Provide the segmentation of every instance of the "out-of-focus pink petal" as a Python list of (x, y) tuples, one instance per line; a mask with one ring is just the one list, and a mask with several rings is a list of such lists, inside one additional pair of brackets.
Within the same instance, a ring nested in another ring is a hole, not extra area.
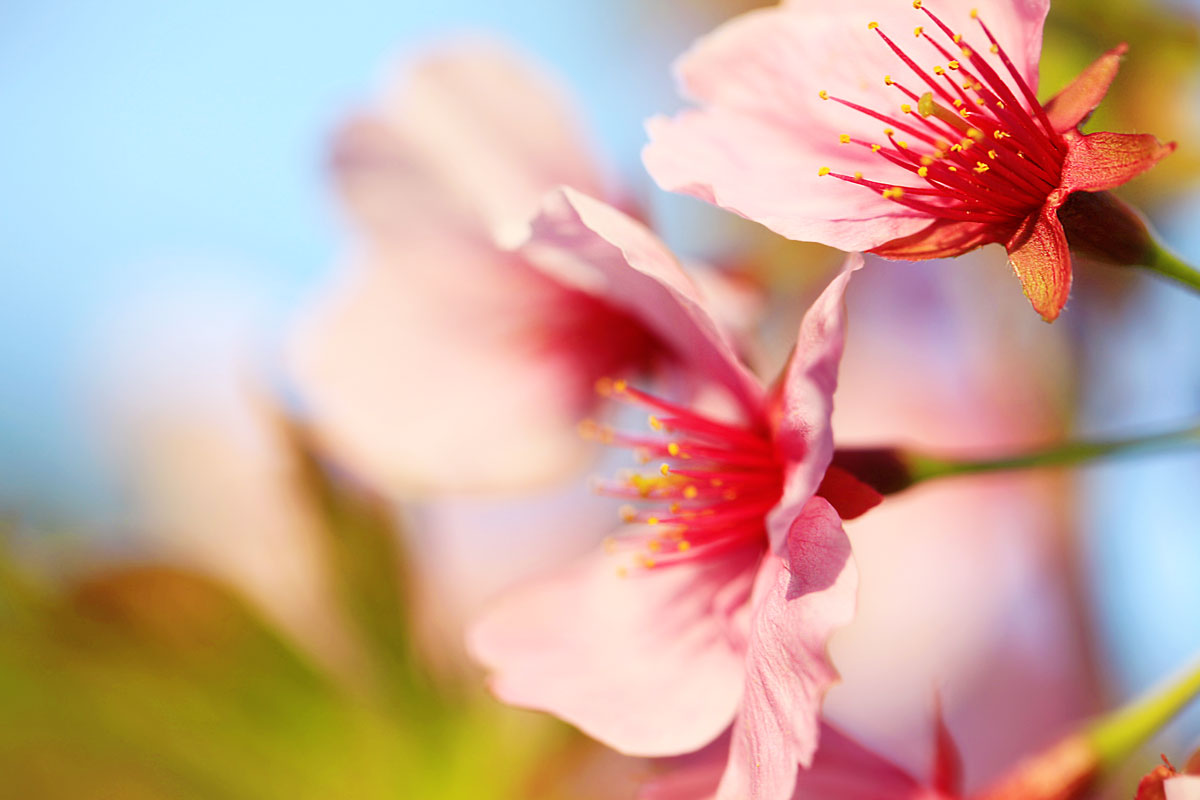
[(732, 733), (729, 763), (718, 791), (720, 800), (751, 800), (786, 797), (795, 784), (798, 766), (809, 767), (817, 747), (820, 705), (824, 695), (837, 676), (826, 655), (827, 641), (834, 630), (848, 623), (853, 616), (857, 586), (857, 572), (841, 522), (833, 508), (824, 499), (813, 498), (795, 520), (788, 537), (785, 559), (770, 555), (764, 560), (756, 581), (754, 611), (745, 668), (745, 693)]
[(912, 261), (954, 257), (984, 245), (1006, 241), (1012, 233), (1010, 229), (990, 223), (969, 222), (943, 219), (934, 221), (921, 231), (872, 249), (872, 253), (885, 258)]
[(519, 253), (558, 282), (586, 292), (623, 311), (655, 335), (677, 357), (696, 368), (697, 373), (720, 383), (751, 414), (761, 408), (762, 386), (740, 361), (732, 344), (722, 332), (695, 284), (688, 278), (673, 255), (647, 228), (614, 208), (565, 186), (544, 199), (541, 212), (532, 222), (527, 239), (519, 246)]
[(1153, 134), (1127, 134), (1101, 132), (1085, 135), (1070, 132), (1064, 137), (1069, 145), (1060, 181), (1062, 188), (1068, 191), (1084, 191), (1097, 192), (1117, 187), (1150, 169), (1176, 149), (1175, 142), (1161, 143)]
[(504, 489), (551, 481), (582, 462), (585, 452), (574, 427), (591, 402), (590, 387), (571, 358), (540, 339), (536, 328), (561, 301), (562, 290), (512, 256), (471, 240), (436, 237), (431, 240), (411, 240), (403, 250), (377, 248), (340, 278), (301, 325), (290, 350), (291, 367), (323, 442), (340, 461), (384, 489), (407, 493), (424, 490)]
[[(877, 23), (919, 63), (937, 63), (945, 58), (925, 39), (910, 37), (914, 26), (931, 24), (929, 18), (909, 4), (879, 0), (852, 0), (834, 5), (792, 3), (741, 15), (697, 42), (676, 64), (682, 91), (702, 108), (670, 119), (656, 118), (647, 125), (651, 141), (643, 153), (646, 167), (663, 188), (694, 195), (763, 224), (790, 238), (815, 241), (848, 250), (867, 250), (925, 227), (931, 218), (856, 185), (817, 173), (821, 166), (846, 176), (862, 170), (863, 152), (859, 144), (840, 145), (840, 135), (875, 142), (887, 124), (826, 97), (837, 98), (895, 115), (905, 98), (883, 80), (888, 74), (918, 86), (922, 84), (867, 23)], [(980, 14), (1028, 82), (1035, 87), (1042, 26), (1049, 0), (994, 1), (980, 5)], [(939, 16), (969, 41), (983, 42), (977, 52), (987, 53), (987, 40), (962, 4), (936, 8)], [(871, 159), (871, 180), (901, 185), (909, 176), (902, 169), (880, 159)], [(985, 55), (1000, 74), (1007, 73), (997, 56)], [(894, 124), (903, 138), (906, 122)]]
[(1118, 71), (1121, 60), (1128, 50), (1128, 46), (1123, 43), (1100, 57), (1081, 73), (1066, 87), (1045, 104), (1045, 111), (1055, 130), (1062, 133), (1081, 125), (1090, 115), (1103, 99)]
[(1067, 301), (1072, 280), (1071, 260), (1066, 237), (1054, 206), (1047, 204), (1036, 214), (1030, 215), (1007, 245), (1010, 265), (1021, 281), (1024, 292), (1036, 311), (1048, 322), (1056, 319)]
[(717, 559), (692, 559), (653, 569), (631, 568), (623, 578), (613, 556), (594, 556), (553, 577), (505, 598), (471, 631), (468, 645), (477, 659), (493, 671), (492, 689), (501, 700), (516, 705), (551, 712), (605, 743), (627, 754), (650, 756), (674, 755), (699, 749), (720, 735), (732, 720), (742, 693), (744, 632), (735, 631), (734, 615), (748, 601), (755, 569), (763, 551), (747, 546)]
[(540, 196), (557, 184), (566, 183), (595, 194), (603, 194), (592, 154), (564, 92), (547, 75), (504, 46), (487, 40), (466, 41), (420, 60), (392, 90), (380, 115), (395, 131), (406, 153), (430, 173), (436, 184), (470, 210), (485, 229), (501, 231), (523, 222), (536, 209)]
[(1166, 780), (1163, 784), (1166, 800), (1200, 800), (1200, 776), (1188, 775), (1180, 775)]
[(801, 323), (792, 355), (777, 388), (778, 402), (772, 411), (776, 445), (786, 464), (784, 491), (780, 501), (767, 517), (768, 533), (773, 549), (780, 554), (793, 529), (793, 522), (815, 492), (825, 474), (833, 453), (833, 436), (830, 421), (833, 408), (833, 394), (836, 389), (838, 366), (843, 350), (845, 331), (844, 293), (852, 272), (863, 267), (862, 254), (852, 253), (845, 260), (842, 272), (830, 284), (806, 313)]

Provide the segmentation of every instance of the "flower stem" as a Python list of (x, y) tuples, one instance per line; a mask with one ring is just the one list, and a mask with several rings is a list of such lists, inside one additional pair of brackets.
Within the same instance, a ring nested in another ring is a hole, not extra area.
[(1194, 291), (1200, 292), (1200, 271), (1188, 264), (1162, 245), (1154, 242), (1144, 265), (1148, 269), (1186, 286)]
[(1189, 445), (1200, 445), (1200, 425), (1181, 430), (1169, 431), (1147, 436), (1089, 442), (1068, 442), (1037, 450), (992, 459), (972, 460), (959, 460), (908, 451), (899, 456), (909, 469), (910, 485), (932, 479), (965, 475), (1080, 464), (1104, 457), (1168, 450)]
[(1085, 734), (1104, 767), (1110, 768), (1126, 757), (1169, 722), (1184, 708), (1200, 694), (1200, 662), (1159, 688), (1151, 691), (1144, 696), (1093, 723)]

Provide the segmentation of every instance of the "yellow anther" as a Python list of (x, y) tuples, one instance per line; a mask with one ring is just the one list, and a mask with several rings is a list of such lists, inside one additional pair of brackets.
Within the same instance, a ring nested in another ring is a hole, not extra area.
[(948, 169), (953, 172), (957, 172), (958, 170), (957, 166), (950, 165), (949, 164)]
[(661, 465), (660, 470), (661, 474), (665, 477), (670, 475), (670, 465), (665, 463)]
[(675, 457), (679, 456), (680, 452), (680, 448), (679, 444), (675, 442), (670, 442), (667, 447), (668, 452), (671, 456)]
[(973, 146), (975, 142), (971, 139), (964, 139), (961, 143), (963, 147), (963, 151), (969, 149)]
[(651, 516), (646, 519), (646, 524), (651, 526), (656, 525), (660, 522), (659, 518), (655, 516)]
[(998, 44), (993, 43), (989, 49), (992, 54), (996, 54), (999, 52), (999, 48)]
[(934, 160), (931, 156), (926, 155), (921, 157), (920, 162), (923, 166), (927, 166), (932, 164)]
[(986, 103), (985, 102), (984, 98), (981, 97), (976, 99), (976, 101), (977, 105), (982, 106)]
[(1002, 109), (1006, 108), (1003, 102), (1004, 101), (998, 100), (997, 99), (996, 104), (997, 108)]
[(896, 143), (897, 146), (902, 149), (907, 149), (908, 145), (906, 141), (901, 140), (897, 140)]
[(661, 550), (661, 543), (657, 540), (650, 540), (647, 545), (648, 549), (652, 552), (657, 552)]
[(686, 540), (680, 540), (677, 545), (677, 551), (684, 552), (689, 550), (691, 546), (690, 542)]
[(698, 493), (698, 489), (693, 485), (687, 485), (683, 490), (683, 496), (687, 499), (693, 499), (697, 497)]
[(926, 166), (922, 166), (918, 168), (917, 173), (921, 178), (927, 177), (929, 171)]
[(884, 75), (884, 81), (885, 85), (890, 86), (894, 84), (894, 82), (890, 75)]
[(902, 113), (907, 114), (912, 114), (912, 108), (911, 104), (906, 103), (901, 105), (901, 109)]
[(826, 166), (819, 167), (818, 174), (820, 176), (825, 176), (831, 173), (830, 168)]
[(903, 196), (904, 192), (903, 188), (894, 186), (888, 189), (883, 190), (882, 196), (887, 199), (897, 199)]
[(890, 128), (885, 128), (883, 131), (884, 135), (890, 137), (895, 133), (894, 129)]
[(960, 62), (956, 60), (950, 60), (947, 65), (949, 69), (954, 70), (958, 70), (960, 67)]
[(612, 392), (616, 394), (622, 394), (627, 390), (628, 386), (627, 381), (623, 380), (617, 380), (612, 382)]
[(972, 127), (966, 131), (966, 135), (970, 138), (976, 141), (982, 141), (985, 137), (982, 131), (978, 129)]
[(914, 36), (919, 38), (923, 32), (923, 26), (918, 26), (914, 28)]
[(973, 54), (969, 47), (963, 46), (960, 50), (963, 58), (970, 58)]
[(964, 119), (968, 119), (971, 113), (969, 109), (964, 107), (959, 109), (959, 115)]
[(980, 82), (974, 82), (971, 87), (974, 91), (978, 91), (982, 90), (983, 86)]
[[(636, 510), (633, 506), (625, 505), (620, 508), (619, 512), (621, 520), (626, 523), (631, 523), (636, 520), (637, 514)], [(611, 539), (606, 541), (606, 547), (607, 545), (607, 541), (611, 541)]]
[(653, 415), (648, 416), (648, 423), (651, 428), (656, 431), (662, 431), (664, 428), (664, 426), (660, 419)]
[(993, 137), (998, 140), (1010, 137), (1012, 135), (1007, 132), (1001, 129), (997, 129), (993, 131)]
[(972, 87), (972, 85), (970, 81), (962, 83), (962, 88), (966, 90), (973, 88)]
[(975, 19), (979, 18), (978, 17), (978, 9), (972, 9), (970, 12), (970, 18)]
[(867, 27), (869, 30), (873, 30), (879, 27), (879, 23), (876, 21), (869, 22)]
[(913, 0), (913, 5), (914, 9), (920, 9), (922, 6), (922, 0)]
[(871, 147), (872, 152), (878, 152), (881, 150), (882, 146), (878, 144), (873, 144), (869, 147)]
[(654, 568), (656, 565), (656, 561), (649, 557), (643, 556), (640, 561), (642, 567), (648, 569)]
[(952, 102), (955, 108), (959, 108), (963, 105), (963, 101), (959, 98), (954, 98)]
[(823, 100), (828, 100), (829, 98), (828, 94), (826, 90), (820, 90), (819, 93), (819, 97)]
[(960, 143), (957, 143), (950, 146), (950, 150), (954, 152), (960, 152), (964, 149)]
[(981, 161), (977, 161), (974, 171), (981, 174), (989, 170), (989, 166), (985, 163)]
[(997, 157), (997, 151), (993, 149), (988, 150), (987, 154), (990, 159), (995, 160)]
[(862, 180), (863, 176), (861, 172), (856, 171), (854, 174), (854, 178), (857, 182), (858, 181)]
[(945, 70), (941, 65), (937, 65), (933, 67), (934, 74), (941, 76), (945, 74)]
[(839, 139), (840, 143), (844, 144), (848, 144), (851, 140), (851, 136), (848, 134), (840, 134)]
[(1025, 154), (1021, 151), (1017, 151), (1017, 156), (1023, 159), (1025, 158)]
[(918, 110), (922, 117), (928, 117), (935, 113), (936, 109), (935, 103), (931, 92), (926, 92), (919, 97), (918, 102)]
[(962, 38), (960, 34), (956, 34), (952, 37), (955, 44), (956, 44), (960, 43)]

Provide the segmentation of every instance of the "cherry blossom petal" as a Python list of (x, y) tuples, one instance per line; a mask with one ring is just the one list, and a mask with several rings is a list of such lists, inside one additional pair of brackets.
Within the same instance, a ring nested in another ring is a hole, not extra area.
[(745, 694), (733, 728), (729, 763), (716, 796), (722, 800), (752, 800), (787, 797), (796, 780), (798, 765), (810, 766), (817, 747), (820, 705), (824, 694), (837, 677), (825, 650), (832, 631), (848, 623), (853, 616), (857, 586), (857, 572), (841, 522), (833, 508), (821, 498), (813, 498), (794, 521), (788, 537), (785, 558), (766, 557), (756, 579), (754, 609), (745, 669)]
[(652, 569), (633, 568), (622, 578), (615, 556), (596, 555), (504, 599), (470, 633), (468, 645), (477, 659), (493, 671), (492, 690), (503, 702), (553, 713), (610, 746), (625, 753), (646, 756), (674, 755), (699, 749), (717, 737), (732, 721), (742, 694), (744, 633), (736, 630), (735, 618), (748, 600), (761, 549), (746, 546), (716, 559), (691, 559)]
[(1163, 784), (1166, 800), (1200, 800), (1200, 776), (1188, 775), (1181, 775), (1166, 780)]
[(1056, 318), (1067, 301), (1072, 280), (1072, 268), (1067, 240), (1055, 207), (1048, 203), (1041, 211), (1028, 217), (1007, 245), (1010, 264), (1020, 280), (1024, 291), (1036, 311), (1049, 323)]
[(1064, 190), (1097, 192), (1117, 187), (1150, 169), (1175, 150), (1176, 144), (1172, 142), (1164, 144), (1151, 134), (1127, 134), (1100, 132), (1086, 135), (1071, 133), (1065, 134), (1068, 150), (1060, 183)]
[(290, 347), (290, 367), (322, 443), (346, 466), (383, 489), (402, 493), (515, 488), (553, 481), (582, 464), (586, 451), (574, 428), (593, 400), (587, 378), (582, 379), (572, 356), (540, 341), (536, 324), (546, 319), (546, 309), (562, 305), (562, 290), (512, 256), (481, 243), (436, 236), (429, 240), (410, 240), (402, 251), (378, 247), (343, 272), (303, 319)]
[(675, 257), (647, 228), (614, 208), (565, 186), (545, 198), (541, 212), (532, 222), (525, 240), (519, 246), (520, 253), (554, 280), (595, 296), (630, 315), (665, 344), (668, 350), (726, 388), (748, 413), (759, 413), (762, 391), (759, 380), (742, 364), (732, 344), (719, 327), (705, 297), (683, 271)]
[(1100, 57), (1082, 72), (1066, 87), (1045, 104), (1045, 110), (1055, 130), (1063, 133), (1081, 125), (1102, 101), (1119, 69), (1120, 62), (1128, 50), (1128, 46), (1123, 43)]
[[(938, 795), (891, 762), (851, 738), (832, 725), (823, 722), (820, 727), (820, 744), (810, 768), (799, 772), (791, 799), (798, 800), (934, 800)], [(727, 736), (696, 754), (673, 760), (666, 772), (644, 785), (637, 800), (711, 800), (714, 796), (726, 762), (729, 745)]]
[(871, 253), (890, 259), (914, 261), (958, 256), (983, 245), (1006, 241), (1011, 235), (1012, 231), (1006, 227), (990, 223), (968, 222), (942, 219), (934, 221), (921, 231), (872, 249)]
[(768, 533), (774, 550), (781, 553), (793, 527), (793, 522), (815, 493), (833, 456), (833, 434), (830, 422), (838, 368), (845, 339), (845, 310), (843, 298), (851, 274), (863, 266), (862, 254), (853, 253), (846, 257), (842, 271), (822, 293), (803, 318), (792, 355), (778, 387), (778, 406), (773, 410), (776, 446), (787, 463), (783, 496), (767, 518)]
[(603, 193), (594, 158), (564, 91), (538, 68), (504, 46), (488, 40), (470, 40), (437, 52), (416, 63), (394, 87), (381, 110), (382, 118), (393, 128), (408, 153), (434, 176), (436, 183), (470, 211), (486, 229), (501, 231), (522, 223), (536, 208), (543, 193), (562, 182), (592, 193)]

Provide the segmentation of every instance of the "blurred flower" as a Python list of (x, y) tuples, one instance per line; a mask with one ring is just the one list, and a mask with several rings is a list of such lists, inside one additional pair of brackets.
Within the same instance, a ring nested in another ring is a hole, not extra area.
[[(1124, 45), (1108, 52), (1044, 107), (1035, 96), (1042, 26), (1049, 1), (992, 0), (969, 12), (988, 41), (982, 50), (962, 36), (970, 21), (964, 7), (946, 9), (945, 20), (917, 0), (909, 13), (890, 1), (864, 0), (821, 12), (796, 3), (743, 15), (700, 42), (678, 65), (685, 90), (705, 107), (670, 120), (652, 119), (645, 161), (663, 187), (692, 194), (762, 223), (788, 237), (910, 260), (958, 255), (985, 244), (1001, 242), (1035, 309), (1048, 321), (1057, 317), (1069, 295), (1071, 267), (1067, 238), (1057, 212), (1072, 193), (1111, 190), (1148, 169), (1175, 148), (1148, 134), (1081, 133), (1077, 128), (1099, 103), (1115, 74)], [(914, 20), (918, 51), (911, 56), (884, 31), (907, 30)], [(904, 65), (919, 81), (910, 88), (886, 73)], [(884, 123), (885, 143), (873, 142), (872, 125)], [(829, 175), (841, 182), (814, 182)], [(918, 62), (938, 61), (928, 70)]]
[(471, 633), (471, 650), (494, 672), (493, 689), (506, 702), (553, 712), (623, 752), (642, 755), (679, 754), (700, 748), (717, 737), (736, 717), (722, 797), (785, 798), (800, 763), (808, 763), (816, 746), (818, 706), (835, 675), (825, 656), (826, 639), (853, 614), (856, 573), (838, 515), (829, 501), (815, 495), (833, 451), (829, 418), (843, 336), (842, 293), (860, 259), (855, 255), (804, 318), (795, 351), (777, 389), (768, 393), (737, 359), (696, 291), (668, 252), (646, 230), (627, 217), (575, 192), (563, 192), (547, 204), (526, 247), (559, 256), (554, 260), (579, 281), (597, 282), (624, 296), (687, 353), (695, 370), (721, 391), (679, 405), (645, 393), (620, 380), (601, 382), (600, 392), (653, 411), (651, 426), (667, 434), (659, 439), (625, 436), (593, 422), (584, 431), (603, 442), (633, 448), (643, 460), (662, 459), (652, 474), (629, 473), (599, 489), (651, 507), (622, 511), (628, 527), (600, 553), (503, 600)]
[(594, 287), (570, 285), (497, 242), (517, 237), (541, 194), (561, 182), (594, 194), (601, 192), (595, 165), (565, 103), (541, 74), (496, 45), (478, 43), (425, 58), (391, 94), (381, 110), (347, 125), (338, 136), (334, 161), (336, 178), (360, 240), (350, 265), (317, 301), (291, 347), (293, 371), (321, 441), (343, 463), (388, 491), (488, 489), (524, 487), (568, 475), (587, 452), (574, 427), (597, 403), (591, 387), (600, 375), (636, 375), (662, 365), (671, 355), (650, 330), (619, 307), (597, 297)]
[(1140, 781), (1135, 800), (1200, 800), (1200, 750), (1190, 758), (1182, 773), (1176, 770), (1169, 760), (1163, 757), (1163, 764), (1157, 766)]

